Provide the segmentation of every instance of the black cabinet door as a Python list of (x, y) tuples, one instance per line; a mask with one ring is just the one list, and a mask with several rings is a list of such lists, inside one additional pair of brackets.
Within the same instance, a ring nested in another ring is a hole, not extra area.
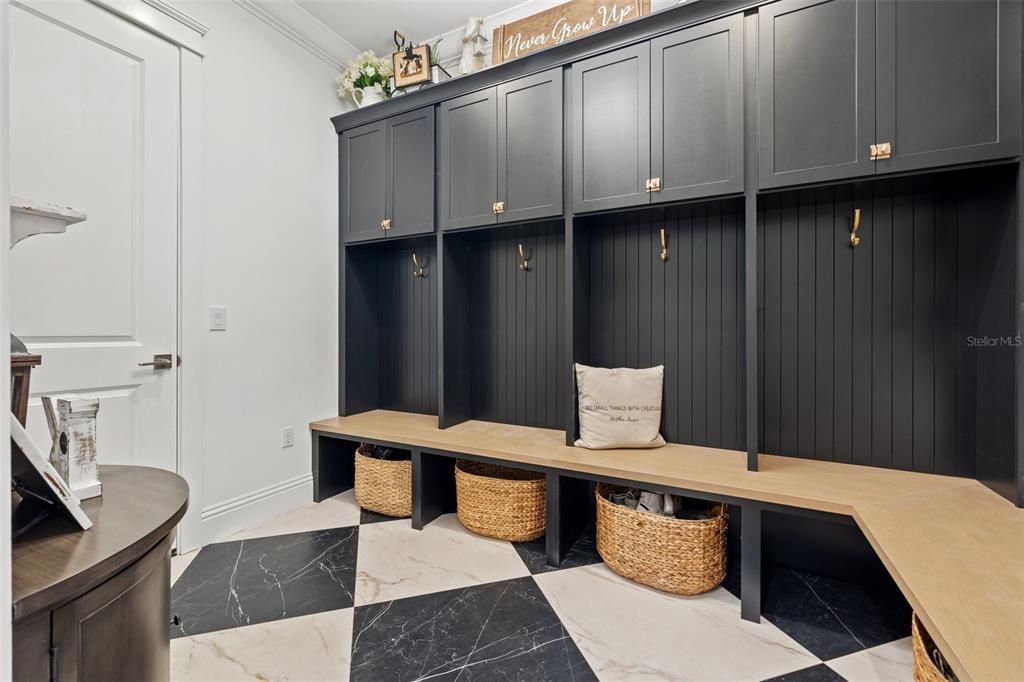
[(440, 185), (439, 210), (442, 229), (453, 229), (492, 224), (496, 222), (494, 204), (497, 200), (496, 158), (497, 136), (496, 89), (490, 88), (443, 102), (439, 107)]
[(743, 191), (743, 18), (740, 14), (661, 37), (651, 41), (651, 175), (660, 180), (660, 190), (651, 194), (651, 201), (674, 201)]
[(877, 162), (878, 172), (912, 170), (926, 167), (971, 162), (1014, 156), (1020, 153), (1020, 56), (1021, 0), (944, 0), (940, 2), (922, 2), (918, 0), (879, 0), (877, 9), (878, 111), (878, 141), (891, 143), (892, 157)]
[(650, 44), (643, 43), (572, 64), (573, 191), (575, 212), (602, 210), (647, 203), (646, 183), (650, 177)]
[(434, 226), (434, 146), (435, 120), (433, 107), (427, 107), (389, 119), (387, 128), (386, 193), (387, 218), (392, 221), (386, 235), (393, 237), (433, 232)]
[(502, 84), (497, 87), (497, 173), (498, 201), (504, 203), (503, 212), (498, 214), (498, 222), (514, 222), (562, 214), (563, 189), (562, 118), (563, 105), (562, 69), (558, 68)]
[(762, 188), (823, 181), (873, 174), (874, 166), (870, 158), (870, 145), (875, 142), (875, 0), (784, 0), (759, 8), (758, 69), (760, 160), (760, 184)]
[(347, 242), (381, 238), (386, 235), (380, 224), (387, 217), (386, 198), (387, 173), (386, 169), (387, 125), (385, 121), (380, 121), (344, 132), (340, 139), (341, 150), (340, 187), (342, 238)]

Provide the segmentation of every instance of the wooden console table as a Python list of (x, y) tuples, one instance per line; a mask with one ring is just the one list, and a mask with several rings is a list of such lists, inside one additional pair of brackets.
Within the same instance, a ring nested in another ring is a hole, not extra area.
[[(88, 531), (76, 531), (65, 518), (54, 516), (34, 526), (12, 544), (14, 642), (14, 680), (137, 680), (160, 681), (169, 679), (170, 551), (176, 527), (187, 509), (189, 489), (184, 479), (169, 471), (135, 466), (100, 466), (103, 496), (84, 501), (82, 507), (95, 525)], [(19, 503), (12, 511), (17, 518)]]

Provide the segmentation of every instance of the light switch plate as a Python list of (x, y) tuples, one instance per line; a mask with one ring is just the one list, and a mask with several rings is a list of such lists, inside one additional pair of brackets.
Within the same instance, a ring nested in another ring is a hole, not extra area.
[(293, 427), (289, 426), (282, 429), (281, 436), (281, 447), (283, 448), (292, 447), (294, 444), (294, 431)]
[(209, 331), (226, 331), (226, 307), (222, 306), (209, 306), (208, 310), (209, 314)]

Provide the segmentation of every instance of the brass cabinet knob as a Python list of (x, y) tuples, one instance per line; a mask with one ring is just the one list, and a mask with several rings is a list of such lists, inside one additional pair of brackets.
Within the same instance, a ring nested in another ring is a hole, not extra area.
[(889, 159), (891, 156), (891, 142), (883, 142), (869, 145), (870, 149), (870, 159), (872, 161)]
[(501, 214), (505, 212), (505, 201), (498, 201), (493, 204), (492, 209), (495, 214)]
[(381, 222), (381, 229), (385, 231), (391, 229), (391, 219), (383, 219)]
[(660, 177), (656, 178), (651, 178), (646, 181), (646, 191), (650, 193), (651, 192), (656, 192), (660, 191), (661, 187), (661, 181)]

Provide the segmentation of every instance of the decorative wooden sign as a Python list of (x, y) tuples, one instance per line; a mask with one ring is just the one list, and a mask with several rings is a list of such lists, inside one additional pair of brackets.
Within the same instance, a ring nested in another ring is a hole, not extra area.
[(497, 27), (493, 32), (492, 64), (506, 62), (574, 39), (628, 22), (650, 13), (650, 0), (573, 0), (514, 22)]

